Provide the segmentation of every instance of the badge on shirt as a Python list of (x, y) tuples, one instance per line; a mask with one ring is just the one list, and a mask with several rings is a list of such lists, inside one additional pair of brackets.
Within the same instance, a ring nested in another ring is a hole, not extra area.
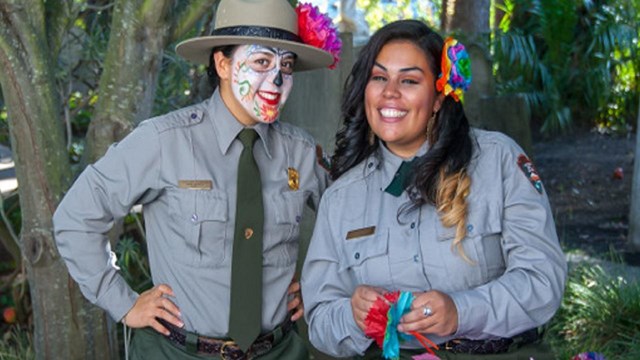
[(519, 154), (517, 162), (519, 167), (523, 172), (528, 179), (536, 190), (542, 195), (543, 190), (542, 183), (541, 179), (538, 173), (530, 159), (524, 154)]
[(213, 185), (211, 180), (179, 180), (178, 183), (179, 188), (183, 189), (198, 190), (211, 190)]
[(297, 170), (295, 168), (289, 167), (287, 171), (288, 171), (288, 182), (289, 188), (293, 191), (297, 191), (299, 188), (299, 174)]
[(372, 235), (375, 233), (376, 226), (372, 226), (368, 227), (352, 230), (348, 232), (346, 236), (346, 240), (350, 240), (358, 238), (367, 236)]

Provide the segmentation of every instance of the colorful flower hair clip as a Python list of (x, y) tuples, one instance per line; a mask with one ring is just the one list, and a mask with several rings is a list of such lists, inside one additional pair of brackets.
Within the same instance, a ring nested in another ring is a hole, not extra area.
[(441, 74), (436, 83), (436, 87), (439, 92), (443, 92), (445, 96), (450, 95), (457, 101), (462, 100), (464, 91), (467, 91), (472, 79), (470, 58), (464, 46), (455, 39), (448, 37), (444, 43), (441, 62)]
[(342, 43), (336, 29), (333, 25), (332, 20), (325, 14), (320, 11), (317, 6), (305, 3), (299, 3), (295, 10), (298, 15), (298, 26), (299, 36), (305, 44), (313, 46), (328, 52), (333, 56), (334, 62), (328, 67), (333, 70), (339, 61), (339, 56), (341, 51)]
[(427, 350), (427, 353), (414, 356), (413, 359), (428, 360), (435, 360), (439, 359), (431, 348), (439, 349), (437, 345), (420, 333), (413, 331), (408, 334), (398, 332), (397, 327), (403, 315), (411, 311), (411, 304), (415, 298), (411, 292), (402, 292), (396, 291), (384, 294), (384, 298), (378, 298), (371, 307), (365, 319), (365, 334), (369, 337), (373, 339), (382, 350), (382, 354), (385, 359), (399, 359), (400, 355), (400, 343), (414, 338), (418, 340), (423, 347)]

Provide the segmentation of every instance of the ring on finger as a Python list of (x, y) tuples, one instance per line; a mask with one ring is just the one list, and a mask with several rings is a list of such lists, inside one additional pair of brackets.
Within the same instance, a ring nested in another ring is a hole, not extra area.
[(433, 314), (433, 310), (428, 306), (424, 306), (422, 310), (423, 315), (426, 317), (428, 317), (432, 315)]

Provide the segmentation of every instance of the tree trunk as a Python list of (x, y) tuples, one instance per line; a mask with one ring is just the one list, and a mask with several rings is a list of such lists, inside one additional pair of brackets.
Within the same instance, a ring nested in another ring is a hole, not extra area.
[(96, 111), (88, 130), (86, 141), (87, 145), (84, 155), (84, 162), (88, 164), (93, 163), (102, 156), (113, 142), (120, 140), (129, 133), (137, 121), (150, 117), (155, 94), (158, 74), (167, 35), (166, 14), (170, 1), (166, 0), (119, 0), (116, 4), (104, 68), (100, 81), (100, 94), (96, 107)]
[(192, 1), (183, 12), (172, 18), (168, 14), (173, 0), (118, 0), (112, 22), (112, 28), (103, 71), (100, 81), (100, 94), (96, 107), (96, 112), (88, 129), (86, 150), (83, 163), (88, 164), (93, 163), (102, 156), (113, 142), (121, 140), (140, 121), (151, 117), (163, 52), (167, 44), (174, 41), (192, 28), (199, 19), (210, 12), (217, 0), (200, 0)]
[(442, 29), (447, 33), (455, 31), (461, 31), (466, 34), (479, 34), (488, 33), (489, 29), (490, 0), (443, 0), (442, 17)]
[(117, 357), (111, 346), (112, 340), (107, 335), (104, 315), (86, 302), (69, 276), (66, 267), (59, 257), (52, 233), (52, 215), (63, 192), (70, 182), (71, 171), (65, 146), (63, 129), (60, 114), (60, 100), (55, 90), (53, 65), (56, 58), (49, 46), (48, 33), (45, 27), (45, 4), (40, 1), (19, 1), (2, 0), (0, 4), (0, 61), (3, 70), (0, 74), (0, 80), (8, 111), (8, 119), (17, 177), (20, 187), (20, 202), (22, 214), (21, 248), (26, 264), (31, 294), (35, 332), (33, 342), (38, 359), (107, 359)]
[[(25, 259), (31, 294), (33, 312), (35, 353), (38, 359), (117, 359), (119, 355), (115, 328), (103, 311), (85, 301), (60, 258), (53, 236), (52, 215), (59, 201), (71, 182), (72, 172), (64, 139), (61, 102), (54, 83), (55, 70), (62, 37), (76, 18), (79, 7), (77, 0), (0, 0), (0, 84), (8, 112), (8, 120), (19, 188), (22, 214), (21, 251)], [(109, 144), (124, 137), (136, 121), (150, 116), (163, 47), (189, 30), (217, 0), (194, 0), (179, 14), (168, 16), (171, 0), (117, 0), (105, 68), (101, 81), (97, 112), (91, 125), (86, 146), (87, 162), (93, 162), (104, 153)]]
[(628, 236), (631, 244), (636, 250), (640, 250), (640, 107), (639, 105), (636, 130), (636, 139), (635, 150), (634, 167), (632, 183), (632, 191), (631, 206), (629, 220), (629, 234)]

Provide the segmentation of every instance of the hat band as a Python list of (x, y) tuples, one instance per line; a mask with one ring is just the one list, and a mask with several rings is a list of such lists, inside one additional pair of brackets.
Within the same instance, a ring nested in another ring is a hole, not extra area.
[(235, 26), (233, 27), (228, 27), (216, 29), (212, 31), (211, 36), (242, 36), (275, 39), (297, 42), (301, 43), (302, 42), (299, 36), (291, 32), (284, 30), (275, 28), (256, 26)]

